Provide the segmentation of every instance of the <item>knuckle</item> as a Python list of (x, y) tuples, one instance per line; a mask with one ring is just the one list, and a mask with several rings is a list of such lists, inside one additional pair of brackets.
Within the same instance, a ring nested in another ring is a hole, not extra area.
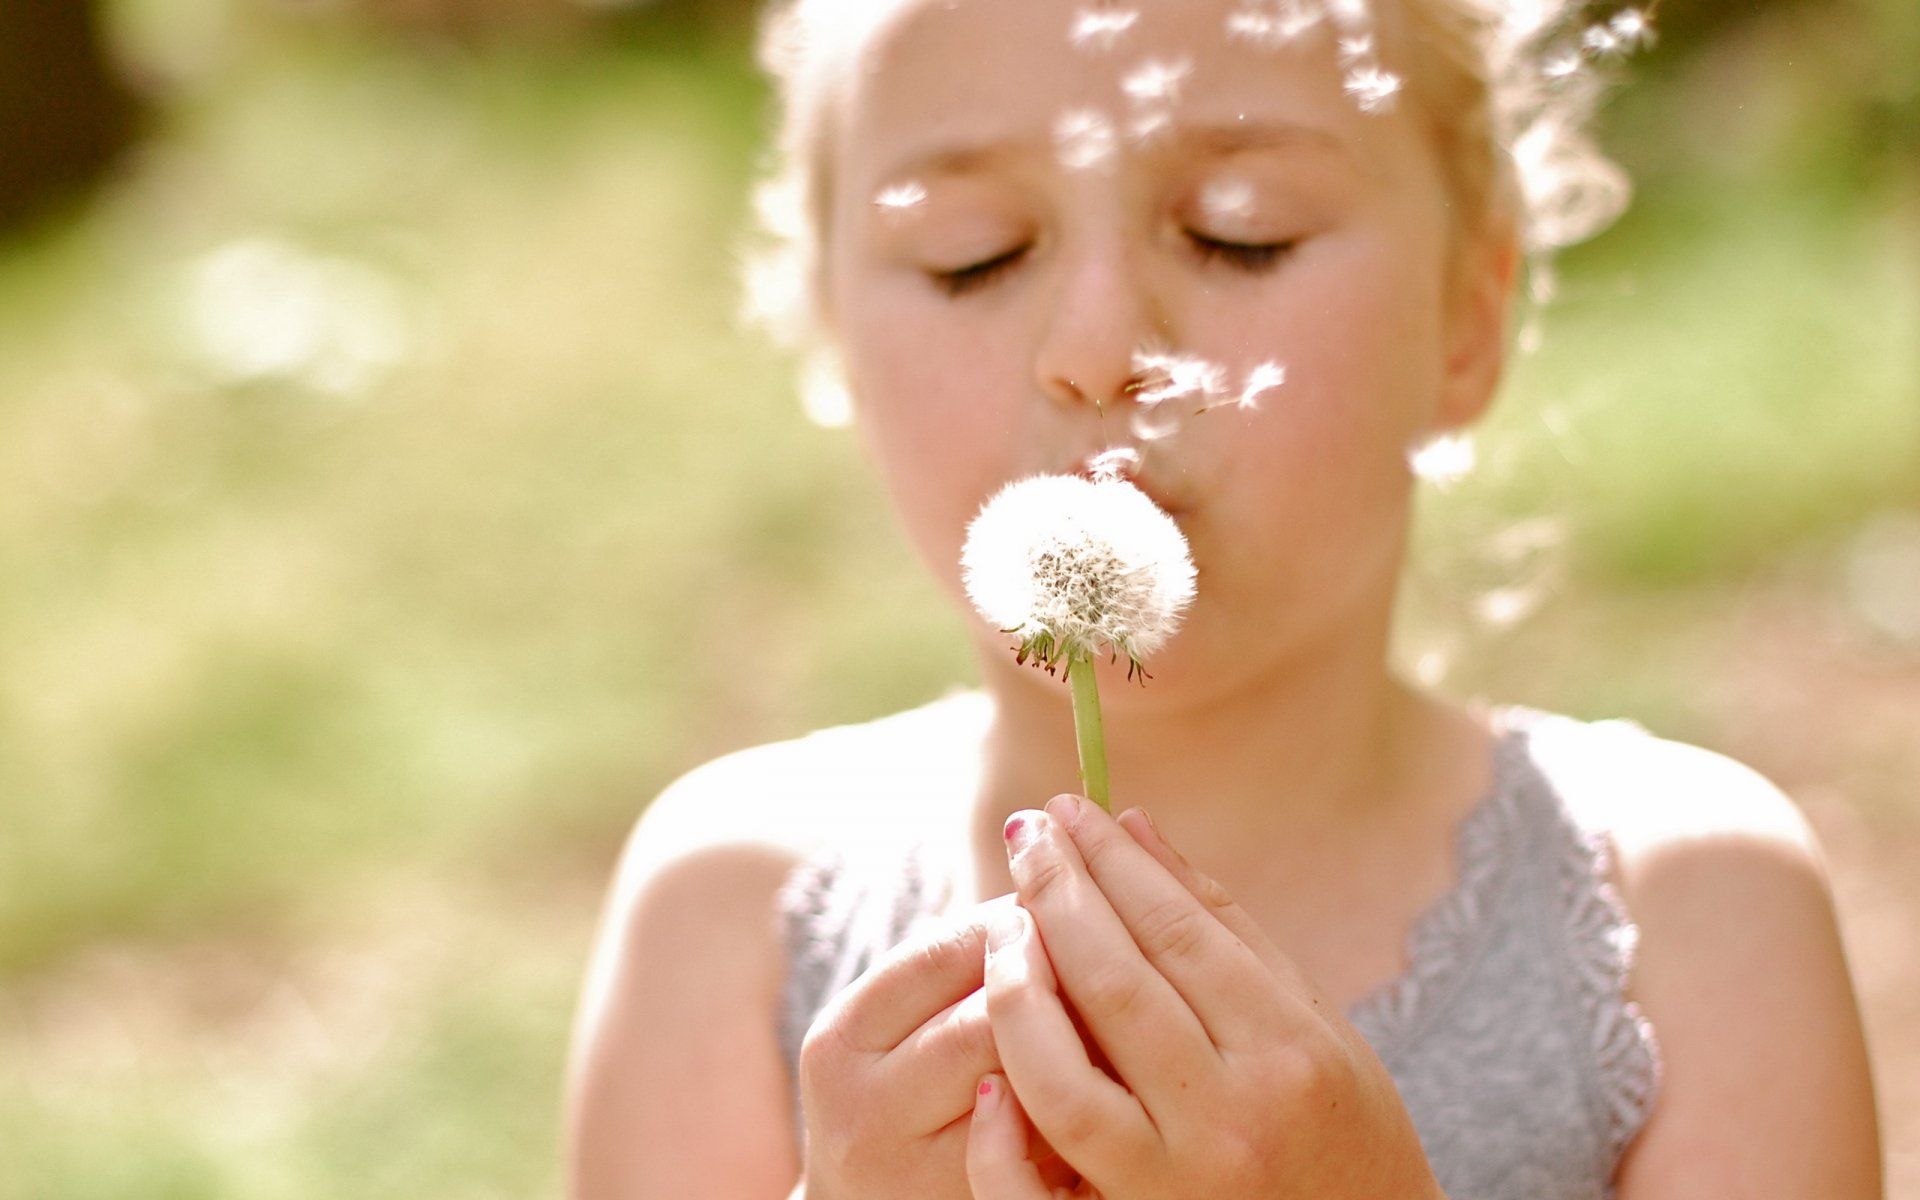
[(1086, 1097), (1062, 1092), (1055, 1094), (1052, 1089), (1044, 1089), (1034, 1102), (1048, 1113), (1046, 1136), (1060, 1151), (1083, 1150), (1093, 1145), (1107, 1132), (1107, 1123), (1099, 1107)]
[(1176, 900), (1168, 900), (1153, 906), (1136, 919), (1134, 932), (1142, 950), (1151, 959), (1176, 959), (1190, 957), (1201, 951), (1209, 931), (1210, 917), (1203, 911)]
[(1110, 1020), (1123, 1018), (1135, 1011), (1146, 997), (1147, 981), (1143, 973), (1125, 959), (1105, 963), (1086, 978), (1076, 1002), (1091, 1017)]
[(1071, 893), (1074, 881), (1074, 873), (1068, 863), (1058, 856), (1036, 856), (1037, 860), (1027, 872), (1025, 894), (1031, 904), (1040, 904), (1063, 898)]
[(1234, 901), (1224, 886), (1211, 876), (1195, 871), (1190, 886), (1192, 892), (1198, 900), (1210, 910), (1223, 910), (1233, 906)]

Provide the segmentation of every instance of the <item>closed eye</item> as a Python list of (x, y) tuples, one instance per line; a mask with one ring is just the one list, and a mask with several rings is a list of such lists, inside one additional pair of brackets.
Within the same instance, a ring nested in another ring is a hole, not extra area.
[(935, 285), (951, 296), (960, 296), (986, 285), (1017, 264), (1027, 254), (1028, 246), (1022, 245), (987, 259), (957, 269), (928, 272)]
[(1216, 239), (1189, 231), (1187, 235), (1203, 261), (1219, 261), (1235, 269), (1248, 273), (1261, 273), (1271, 268), (1296, 247), (1295, 241), (1281, 241), (1266, 243), (1241, 243)]

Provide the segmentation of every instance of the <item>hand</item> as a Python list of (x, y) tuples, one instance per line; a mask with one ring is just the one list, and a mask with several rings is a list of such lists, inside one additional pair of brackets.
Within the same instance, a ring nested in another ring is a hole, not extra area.
[[(1391, 1078), (1366, 1043), (1213, 880), (1198, 873), (1162, 841), (1137, 809), (1115, 821), (1089, 802), (1058, 796), (1044, 812), (1021, 812), (1008, 821), (1008, 850), (1021, 907), (995, 914), (984, 977), (988, 1012), (1006, 1079), (987, 1078), (971, 1123), (967, 1167), (976, 1200), (1049, 1200), (1060, 1195), (1097, 1195), (1109, 1200), (1240, 1197), (1436, 1198), (1440, 1193)], [(1085, 1177), (1076, 1192), (1048, 1186), (1027, 1153), (1028, 1123)]]
[(964, 1169), (966, 1135), (978, 1080), (998, 1067), (982, 988), (986, 927), (996, 910), (1014, 907), (1010, 896), (971, 909), (958, 923), (901, 944), (827, 1006), (809, 1029), (799, 1059), (800, 1093), (806, 1130), (804, 1194), (811, 1200), (890, 1200), (908, 1196), (942, 1200), (971, 1200)]

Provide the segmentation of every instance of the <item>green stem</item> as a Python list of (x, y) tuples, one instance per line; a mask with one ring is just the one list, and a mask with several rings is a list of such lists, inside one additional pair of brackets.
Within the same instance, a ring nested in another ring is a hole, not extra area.
[(1106, 810), (1111, 811), (1108, 772), (1103, 727), (1094, 668), (1090, 658), (1082, 654), (1069, 654), (1067, 672), (1071, 687), (1072, 706), (1082, 781), (1085, 795)]

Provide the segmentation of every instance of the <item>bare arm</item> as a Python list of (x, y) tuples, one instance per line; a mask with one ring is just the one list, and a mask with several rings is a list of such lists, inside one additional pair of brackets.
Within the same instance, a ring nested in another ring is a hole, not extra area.
[(578, 1200), (651, 1200), (698, 1196), (724, 1200), (778, 1200), (791, 1192), (799, 1172), (786, 1071), (774, 1020), (782, 968), (772, 900), (793, 859), (773, 846), (726, 842), (665, 852), (643, 822), (631, 843), (600, 934), (577, 1026), (569, 1082), (567, 1138), (571, 1196)]
[(1742, 767), (1697, 752), (1700, 774), (1691, 780), (1696, 799), (1703, 789), (1719, 797), (1708, 811), (1642, 834), (1622, 855), (1622, 891), (1643, 932), (1633, 990), (1658, 1033), (1665, 1067), (1662, 1091), (1649, 1124), (1624, 1161), (1618, 1180), (1619, 1200), (1668, 1200), (1704, 1196), (1762, 1200), (1877, 1200), (1883, 1189), (1875, 1107), (1862, 1028), (1817, 847), (1788, 800)]

